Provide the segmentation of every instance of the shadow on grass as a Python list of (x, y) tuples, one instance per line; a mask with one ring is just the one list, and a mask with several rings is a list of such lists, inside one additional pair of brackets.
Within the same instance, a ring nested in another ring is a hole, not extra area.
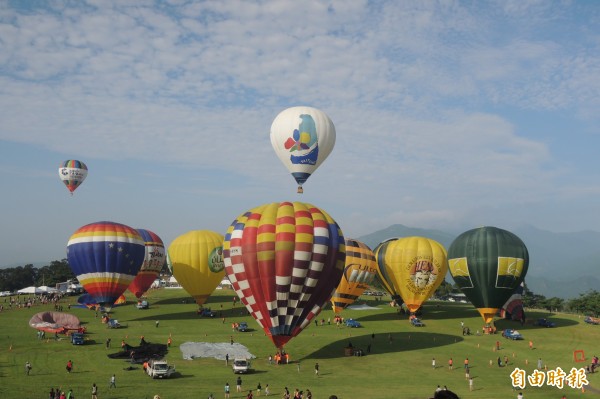
[(406, 332), (382, 332), (375, 334), (375, 338), (370, 334), (354, 336), (347, 339), (339, 340), (322, 347), (306, 356), (305, 359), (324, 359), (341, 358), (346, 357), (344, 349), (351, 343), (354, 350), (361, 349), (365, 356), (372, 356), (385, 353), (395, 353), (406, 352), (443, 346), (451, 345), (464, 340), (462, 337), (444, 334), (423, 332), (419, 331), (418, 333)]

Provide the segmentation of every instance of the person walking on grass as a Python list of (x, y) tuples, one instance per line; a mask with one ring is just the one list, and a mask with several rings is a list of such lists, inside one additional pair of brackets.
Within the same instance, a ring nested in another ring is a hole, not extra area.
[(116, 388), (116, 378), (115, 374), (113, 374), (110, 379), (109, 388), (109, 389), (112, 388)]
[(230, 397), (230, 386), (228, 382), (226, 382), (224, 389), (225, 395), (225, 399), (229, 399)]
[(96, 383), (93, 383), (92, 388), (91, 395), (91, 399), (98, 399), (97, 394), (98, 391)]
[(319, 366), (318, 362), (317, 362), (314, 367), (315, 372), (315, 376), (317, 376), (318, 378), (319, 374)]
[(28, 360), (25, 365), (25, 372), (28, 377), (30, 374), (30, 370), (31, 372), (32, 366), (31, 364)]

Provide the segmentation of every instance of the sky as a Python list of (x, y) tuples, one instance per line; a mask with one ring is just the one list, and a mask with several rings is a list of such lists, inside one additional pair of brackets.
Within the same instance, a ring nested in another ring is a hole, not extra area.
[[(347, 237), (357, 238), (395, 224), (460, 232), (486, 224), (509, 229), (525, 225), (556, 232), (600, 230), (600, 156), (600, 3), (595, 1), (312, 1), (106, 1), (0, 1), (0, 267), (64, 259), (68, 239), (80, 226), (106, 220), (155, 231), (168, 246), (176, 237), (191, 230), (212, 230), (224, 234), (236, 216), (256, 206), (277, 201), (303, 201), (325, 209), (338, 223)], [(304, 185), (304, 194), (297, 194), (295, 182), (270, 145), (270, 124), (282, 110), (299, 104), (324, 110), (336, 127), (335, 149)], [(61, 161), (79, 159), (90, 168), (87, 178), (72, 197), (57, 175)]]

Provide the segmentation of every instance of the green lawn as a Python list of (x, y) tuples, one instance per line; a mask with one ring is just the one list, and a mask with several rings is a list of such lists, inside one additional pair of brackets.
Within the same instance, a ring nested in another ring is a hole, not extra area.
[[(259, 381), (263, 388), (269, 383), (272, 396), (281, 397), (285, 386), (290, 389), (311, 390), (315, 399), (327, 399), (332, 393), (343, 399), (360, 398), (430, 398), (437, 385), (445, 385), (463, 398), (516, 398), (518, 392), (512, 390), (510, 374), (517, 366), (531, 374), (540, 357), (551, 371), (560, 366), (567, 374), (574, 367), (584, 367), (585, 363), (575, 363), (573, 350), (583, 350), (587, 359), (591, 359), (600, 336), (600, 326), (587, 325), (577, 316), (562, 314), (552, 316), (557, 328), (544, 328), (501, 321), (496, 323), (499, 330), (505, 327), (516, 327), (526, 338), (522, 341), (509, 341), (498, 335), (462, 336), (461, 320), (474, 331), (482, 326), (482, 318), (470, 305), (447, 302), (428, 302), (424, 307), (423, 320), (427, 326), (419, 328), (411, 326), (405, 316), (400, 316), (384, 301), (378, 302), (367, 296), (359, 302), (380, 307), (376, 310), (345, 310), (342, 315), (362, 322), (363, 328), (338, 328), (334, 325), (310, 326), (285, 346), (293, 364), (281, 366), (269, 365), (267, 359), (276, 349), (241, 306), (232, 307), (233, 290), (217, 290), (206, 305), (219, 312), (221, 308), (226, 320), (198, 318), (195, 313), (197, 307), (183, 290), (161, 289), (149, 292), (150, 310), (137, 310), (132, 296), (128, 296), (128, 304), (114, 309), (113, 316), (128, 327), (108, 330), (90, 310), (75, 308), (71, 310), (88, 328), (88, 343), (83, 346), (73, 346), (67, 339), (40, 341), (28, 323), (31, 316), (40, 311), (54, 309), (51, 305), (22, 309), (4, 310), (0, 315), (0, 397), (5, 398), (47, 398), (50, 387), (72, 388), (77, 398), (90, 396), (92, 382), (99, 385), (99, 399), (151, 398), (158, 393), (162, 399), (206, 398), (210, 392), (223, 399), (223, 386), (227, 381), (232, 387), (232, 398), (245, 398), (248, 389), (255, 389)], [(215, 359), (183, 360), (178, 345), (184, 342), (228, 342), (232, 334), (231, 322), (247, 321), (254, 331), (233, 334), (235, 341), (244, 344), (258, 358), (253, 361), (253, 373), (242, 376), (244, 393), (235, 393), (235, 378), (230, 367)], [(142, 334), (148, 342), (166, 343), (170, 333), (174, 342), (166, 359), (181, 373), (176, 379), (152, 380), (139, 369), (131, 371), (125, 361), (109, 359), (106, 355), (118, 351), (121, 338), (136, 346)], [(595, 374), (586, 376), (590, 383), (585, 393), (567, 386), (561, 390), (553, 386), (528, 387), (523, 391), (526, 399), (541, 398), (559, 398), (565, 393), (569, 399), (599, 394), (600, 385)], [(371, 348), (371, 353), (363, 357), (345, 357), (343, 349), (350, 341), (355, 348)], [(470, 393), (463, 369), (464, 357), (469, 358), (475, 390)], [(497, 367), (496, 358), (509, 356), (508, 367)], [(117, 379), (117, 389), (108, 390), (109, 378), (114, 373)], [(27, 378), (23, 368), (27, 360), (34, 366), (31, 375)], [(70, 358), (74, 363), (74, 371), (68, 375), (64, 366)], [(326, 320), (334, 315), (330, 307), (318, 317)], [(528, 311), (529, 319), (548, 315)], [(104, 343), (110, 336), (113, 349), (106, 350)], [(321, 375), (315, 378), (314, 365), (318, 361)], [(452, 356), (455, 370), (448, 370), (447, 361)], [(496, 340), (501, 342), (500, 352), (494, 351)], [(430, 363), (434, 356), (438, 364), (435, 370)], [(529, 349), (528, 341), (533, 340), (534, 350)], [(159, 328), (155, 327), (155, 320), (160, 320)]]

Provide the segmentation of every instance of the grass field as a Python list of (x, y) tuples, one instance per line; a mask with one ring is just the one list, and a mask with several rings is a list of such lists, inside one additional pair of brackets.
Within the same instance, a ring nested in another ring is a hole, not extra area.
[[(263, 388), (268, 383), (272, 396), (281, 397), (285, 386), (290, 389), (311, 390), (315, 399), (326, 399), (334, 393), (341, 399), (362, 398), (431, 398), (437, 385), (446, 386), (463, 398), (515, 399), (518, 392), (512, 389), (510, 374), (517, 366), (530, 374), (536, 367), (538, 357), (552, 370), (560, 367), (567, 373), (574, 367), (584, 367), (586, 363), (575, 363), (573, 350), (583, 350), (587, 359), (595, 355), (600, 337), (600, 326), (587, 325), (576, 315), (557, 314), (552, 316), (557, 328), (544, 328), (501, 321), (496, 322), (498, 329), (516, 327), (526, 339), (519, 341), (506, 340), (499, 334), (462, 336), (461, 320), (474, 331), (482, 326), (482, 318), (469, 304), (429, 301), (424, 307), (423, 319), (426, 327), (412, 327), (405, 316), (399, 316), (384, 300), (377, 302), (370, 297), (362, 297), (359, 302), (379, 307), (375, 310), (345, 310), (342, 315), (362, 322), (363, 328), (338, 328), (334, 325), (310, 326), (285, 346), (293, 364), (277, 366), (268, 364), (268, 356), (275, 353), (275, 347), (241, 306), (233, 307), (231, 290), (216, 290), (206, 305), (226, 316), (226, 320), (199, 318), (195, 315), (196, 306), (184, 291), (179, 289), (161, 289), (149, 292), (150, 310), (137, 310), (134, 305), (134, 297), (128, 296), (128, 304), (114, 309), (112, 315), (127, 327), (108, 330), (90, 310), (77, 308), (70, 309), (87, 327), (88, 342), (83, 346), (73, 346), (67, 339), (40, 341), (28, 323), (31, 316), (39, 311), (53, 310), (53, 305), (40, 305), (27, 309), (6, 310), (0, 313), (0, 398), (47, 398), (50, 387), (72, 388), (77, 398), (90, 397), (92, 382), (99, 385), (99, 399), (151, 398), (158, 393), (162, 399), (206, 398), (211, 393), (222, 399), (225, 381), (232, 386), (231, 398), (242, 398), (260, 382)], [(166, 343), (170, 333), (174, 341), (166, 360), (177, 367), (178, 378), (154, 381), (139, 369), (127, 370), (128, 362), (108, 358), (106, 354), (117, 352), (122, 338), (136, 347), (142, 334), (149, 343)], [(232, 334), (235, 341), (245, 345), (257, 358), (252, 363), (253, 373), (242, 376), (244, 393), (235, 393), (235, 376), (223, 361), (209, 358), (184, 360), (178, 346), (184, 342), (228, 342)], [(600, 395), (598, 374), (586, 375), (589, 382), (585, 392), (566, 386), (562, 389), (545, 384), (541, 387), (528, 386), (523, 391), (525, 398), (561, 398), (564, 393), (569, 399)], [(355, 348), (365, 349), (371, 344), (371, 353), (361, 357), (345, 357), (343, 349), (350, 341)], [(464, 357), (469, 358), (475, 389), (470, 393), (463, 369)], [(247, 321), (254, 331), (231, 333), (231, 322)], [(508, 367), (497, 367), (497, 356), (509, 356)], [(114, 372), (117, 380), (117, 389), (108, 390), (109, 378)], [(27, 360), (34, 366), (31, 375), (25, 377), (24, 366)], [(69, 359), (74, 362), (74, 371), (68, 375), (64, 366)], [(526, 314), (531, 320), (548, 315), (530, 311)], [(326, 319), (333, 316), (330, 306), (318, 317)], [(320, 377), (313, 375), (316, 361), (320, 366)], [(112, 349), (105, 349), (105, 340), (111, 337)], [(448, 370), (448, 358), (454, 359), (454, 370)], [(496, 341), (500, 341), (501, 351), (494, 351)], [(432, 368), (432, 357), (436, 358), (437, 368)], [(533, 341), (534, 349), (529, 348), (529, 340)]]

